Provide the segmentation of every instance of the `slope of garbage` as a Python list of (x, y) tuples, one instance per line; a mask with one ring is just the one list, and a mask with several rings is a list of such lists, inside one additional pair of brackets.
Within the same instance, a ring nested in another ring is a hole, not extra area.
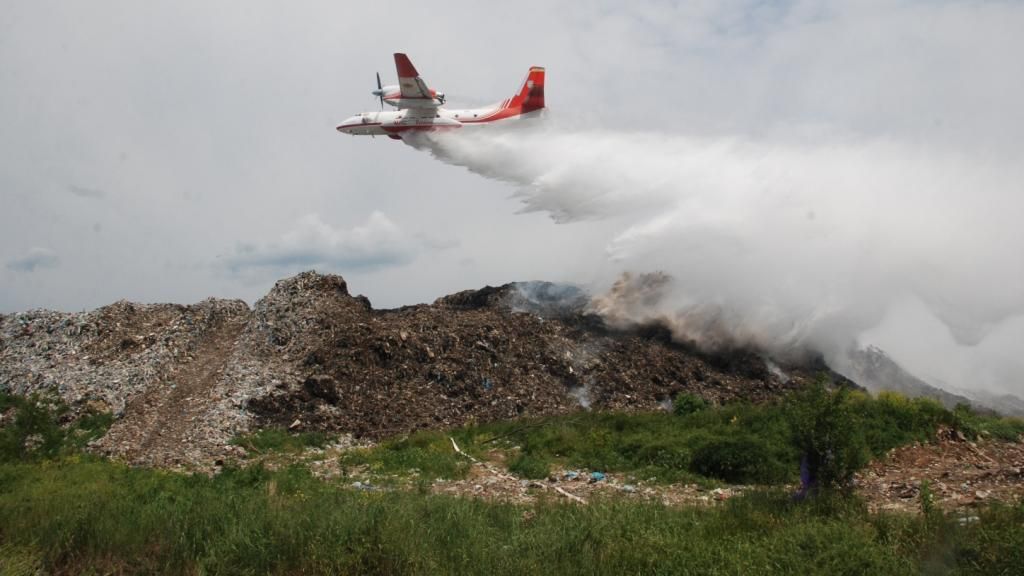
[(431, 304), (376, 311), (365, 297), (350, 295), (342, 277), (306, 272), (280, 282), (251, 309), (242, 301), (209, 299), (193, 305), (116, 303), (90, 312), (66, 313), (39, 310), (0, 316), (0, 390), (18, 394), (55, 393), (77, 410), (111, 411), (117, 417), (108, 434), (94, 445), (94, 450), (140, 464), (207, 468), (238, 453), (230, 438), (253, 428), (267, 426), (350, 433), (359, 438), (374, 439), (418, 429), (455, 426), (471, 422), (590, 409), (669, 410), (674, 396), (685, 390), (717, 403), (737, 399), (764, 401), (801, 384), (825, 367), (819, 363), (780, 367), (747, 350), (708, 354), (672, 341), (666, 329), (654, 326), (614, 330), (588, 311), (588, 296), (575, 288), (543, 283), (512, 284), (449, 295)]

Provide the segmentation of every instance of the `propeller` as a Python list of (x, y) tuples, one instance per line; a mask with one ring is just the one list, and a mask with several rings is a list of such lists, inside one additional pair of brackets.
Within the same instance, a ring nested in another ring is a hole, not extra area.
[(381, 110), (383, 110), (383, 106), (384, 102), (382, 85), (379, 73), (380, 72), (376, 73), (377, 89), (371, 93), (379, 98), (380, 106)]

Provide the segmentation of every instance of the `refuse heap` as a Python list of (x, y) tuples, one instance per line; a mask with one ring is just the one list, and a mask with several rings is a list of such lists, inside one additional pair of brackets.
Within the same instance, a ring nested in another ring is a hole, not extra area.
[(431, 304), (375, 311), (365, 297), (350, 295), (342, 277), (306, 272), (281, 281), (250, 310), (243, 301), (209, 299), (194, 305), (116, 303), (84, 314), (36, 311), (0, 316), (0, 390), (21, 394), (52, 391), (78, 410), (109, 410), (118, 417), (108, 434), (93, 447), (98, 451), (148, 465), (206, 467), (240, 449), (228, 443), (234, 435), (262, 426), (351, 433), (357, 437), (375, 439), (425, 428), (456, 426), (470, 422), (593, 409), (642, 410), (670, 409), (673, 397), (685, 391), (716, 403), (739, 399), (762, 401), (799, 385), (824, 368), (822, 364), (777, 367), (750, 350), (708, 354), (672, 340), (667, 330), (657, 325), (621, 330), (612, 329), (588, 310), (589, 297), (578, 289), (545, 283), (520, 283), (452, 294)]
[(922, 492), (926, 486), (934, 505), (949, 510), (981, 505), (993, 500), (1008, 502), (1019, 500), (1024, 491), (1024, 443), (985, 439), (972, 442), (958, 432), (946, 428), (939, 431), (934, 442), (923, 444), (917, 443), (893, 449), (885, 458), (875, 461), (857, 475), (858, 490), (872, 509), (910, 511), (921, 510)]

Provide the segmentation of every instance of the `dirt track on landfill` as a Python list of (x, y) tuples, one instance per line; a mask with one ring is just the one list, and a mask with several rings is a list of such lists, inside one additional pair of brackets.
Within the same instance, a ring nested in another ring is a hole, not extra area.
[(181, 366), (168, 380), (159, 385), (151, 386), (131, 400), (122, 417), (114, 423), (101, 443), (104, 447), (124, 447), (115, 451), (127, 461), (158, 466), (175, 466), (184, 464), (190, 455), (197, 456), (215, 451), (216, 447), (205, 446), (211, 440), (202, 436), (196, 424), (207, 420), (210, 411), (215, 405), (211, 400), (227, 362), (245, 323), (235, 318), (225, 318), (199, 341), (195, 355)]

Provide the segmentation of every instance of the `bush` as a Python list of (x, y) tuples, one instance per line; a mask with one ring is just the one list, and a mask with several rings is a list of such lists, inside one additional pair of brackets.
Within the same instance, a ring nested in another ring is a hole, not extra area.
[(677, 395), (673, 401), (673, 410), (676, 415), (680, 416), (684, 416), (702, 411), (708, 408), (708, 403), (700, 396), (690, 393), (683, 392)]
[(837, 488), (850, 489), (854, 474), (870, 461), (870, 453), (865, 436), (863, 424), (856, 416), (848, 388), (840, 388), (832, 392), (826, 386), (828, 380), (821, 379), (790, 396), (788, 407), (789, 419), (792, 431), (792, 443), (801, 455), (805, 487), (831, 489)]
[(786, 480), (789, 475), (787, 462), (779, 458), (779, 451), (771, 446), (766, 440), (749, 434), (736, 434), (729, 436), (714, 436), (701, 440), (693, 451), (690, 468), (695, 473), (733, 483), (773, 483)]
[(45, 395), (36, 394), (26, 397), (0, 394), (0, 410), (13, 412), (9, 420), (0, 431), (0, 461), (12, 462), (55, 458), (63, 454), (79, 452), (91, 441), (104, 435), (114, 418), (109, 413), (87, 412), (76, 420), (69, 418), (69, 409), (63, 402)]
[(941, 425), (954, 426), (954, 416), (934, 399), (920, 398), (911, 399), (893, 392), (882, 392), (874, 399), (864, 393), (849, 393), (849, 399), (865, 433), (865, 440), (874, 456), (881, 456), (894, 447), (913, 442), (926, 442), (933, 439), (936, 431)]

